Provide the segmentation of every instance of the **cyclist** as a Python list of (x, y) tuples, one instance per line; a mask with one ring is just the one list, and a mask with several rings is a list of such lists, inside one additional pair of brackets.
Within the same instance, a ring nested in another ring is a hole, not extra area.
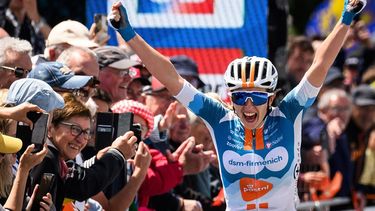
[(109, 17), (110, 25), (116, 29), (141, 59), (151, 73), (155, 77), (183, 104), (203, 119), (209, 130), (214, 141), (220, 164), (221, 177), (223, 184), (227, 206), (227, 210), (295, 210), (298, 199), (296, 186), (299, 170), (300, 161), (301, 127), (302, 114), (314, 101), (329, 69), (343, 44), (351, 22), (354, 16), (364, 8), (367, 0), (346, 0), (341, 19), (316, 52), (313, 63), (300, 82), (280, 103), (279, 107), (270, 107), (274, 99), (278, 75), (277, 71), (272, 63), (268, 59), (253, 56), (236, 59), (230, 63), (225, 73), (224, 78), (229, 90), (234, 109), (229, 110), (215, 100), (204, 95), (187, 82), (178, 74), (169, 60), (150, 46), (134, 31), (129, 22), (125, 7), (119, 2), (114, 3)]

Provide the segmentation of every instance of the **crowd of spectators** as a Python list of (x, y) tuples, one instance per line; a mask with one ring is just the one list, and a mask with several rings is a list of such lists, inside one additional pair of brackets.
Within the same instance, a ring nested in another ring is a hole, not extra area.
[[(49, 26), (37, 10), (35, 0), (22, 1), (12, 0), (6, 9), (0, 12), (0, 25), (0, 87), (1, 91), (0, 128), (0, 210), (32, 210), (36, 207), (46, 210), (165, 210), (176, 211), (225, 210), (225, 203), (215, 151), (210, 132), (202, 120), (191, 113), (178, 102), (161, 83), (150, 75), (140, 59), (129, 48), (96, 43), (95, 34), (83, 24), (73, 20), (66, 20), (53, 27)], [(338, 197), (348, 197), (352, 202), (334, 209), (353, 208), (361, 209), (375, 201), (375, 45), (363, 21), (359, 20), (352, 24), (351, 31), (336, 62), (331, 68), (314, 106), (305, 113), (302, 136), (302, 159), (298, 186), (301, 201), (322, 200)], [(314, 51), (321, 40), (302, 36), (290, 40), (285, 68), (286, 75), (281, 75), (279, 99), (297, 84), (313, 61)], [(131, 131), (117, 135), (108, 147), (101, 149), (95, 148), (96, 143), (108, 140), (97, 140), (97, 115), (104, 112), (120, 113), (133, 112), (133, 123), (140, 125), (141, 135), (137, 138), (135, 132)], [(17, 128), (21, 123), (33, 127), (33, 122), (27, 118), (29, 112), (40, 112), (48, 114), (49, 120), (46, 126), (46, 140), (42, 150), (34, 154), (35, 145), (26, 145), (17, 136)], [(199, 76), (199, 68), (194, 60), (185, 55), (175, 55), (170, 58), (178, 73), (198, 89), (204, 91), (209, 96), (225, 104), (216, 93), (208, 93), (207, 87)], [(34, 203), (42, 178), (48, 172), (55, 176), (47, 193), (38, 204)]]

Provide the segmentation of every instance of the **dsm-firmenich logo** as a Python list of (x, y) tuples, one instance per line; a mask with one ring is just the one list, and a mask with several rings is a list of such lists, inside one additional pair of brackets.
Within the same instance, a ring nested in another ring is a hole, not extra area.
[[(244, 26), (245, 10), (245, 0), (121, 0), (121, 1), (129, 11), (129, 17), (131, 22), (134, 27), (147, 28), (240, 28)], [(116, 0), (110, 0), (107, 5), (111, 5)]]

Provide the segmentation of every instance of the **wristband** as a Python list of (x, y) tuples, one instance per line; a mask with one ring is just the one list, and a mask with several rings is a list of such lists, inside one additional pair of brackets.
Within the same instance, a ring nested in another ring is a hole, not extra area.
[(341, 22), (346, 25), (350, 25), (355, 16), (362, 11), (362, 10), (365, 6), (367, 2), (365, 1), (367, 0), (360, 0), (355, 7), (352, 7), (349, 3), (350, 0), (345, 0), (345, 2), (342, 14), (342, 18)]
[(121, 3), (121, 7), (120, 5), (119, 9), (121, 17), (119, 21), (114, 21), (116, 20), (112, 19), (109, 17), (108, 21), (110, 26), (120, 33), (120, 34), (126, 42), (130, 40), (135, 37), (136, 34), (134, 30), (130, 24), (127, 13), (125, 8)]

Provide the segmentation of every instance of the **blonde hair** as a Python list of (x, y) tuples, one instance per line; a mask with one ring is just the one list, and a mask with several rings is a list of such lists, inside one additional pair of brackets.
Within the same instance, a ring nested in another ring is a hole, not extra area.
[(3, 159), (0, 163), (0, 197), (5, 198), (7, 198), (9, 195), (12, 187), (13, 181), (13, 176), (11, 164), (11, 160), (10, 156), (13, 156), (10, 154), (5, 154), (4, 158)]

